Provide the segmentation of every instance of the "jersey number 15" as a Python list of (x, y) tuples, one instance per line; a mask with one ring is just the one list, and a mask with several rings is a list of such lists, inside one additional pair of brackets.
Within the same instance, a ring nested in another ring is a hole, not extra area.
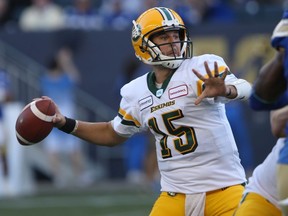
[[(159, 128), (155, 117), (149, 119), (148, 124), (150, 128), (151, 129), (155, 132), (163, 136), (160, 141), (162, 158), (164, 158), (163, 159), (172, 157), (171, 150), (171, 149), (167, 147), (167, 141), (168, 137), (176, 137), (173, 140), (174, 146), (176, 150), (180, 153), (184, 155), (189, 153), (194, 152), (198, 145), (195, 133), (194, 128), (185, 126), (182, 126), (175, 128), (172, 122), (179, 119), (184, 117), (182, 111), (178, 109), (167, 113), (162, 114), (162, 116), (163, 122), (167, 130), (166, 132), (160, 130)], [(184, 143), (182, 138), (184, 134), (186, 138), (186, 143)]]

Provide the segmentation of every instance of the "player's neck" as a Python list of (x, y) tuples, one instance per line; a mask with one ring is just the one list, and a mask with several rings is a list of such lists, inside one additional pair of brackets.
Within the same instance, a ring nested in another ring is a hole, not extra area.
[(174, 73), (175, 69), (171, 69), (167, 68), (160, 66), (162, 67), (153, 67), (153, 72), (154, 70), (156, 81), (155, 79), (156, 83), (161, 84), (172, 74), (170, 73)]

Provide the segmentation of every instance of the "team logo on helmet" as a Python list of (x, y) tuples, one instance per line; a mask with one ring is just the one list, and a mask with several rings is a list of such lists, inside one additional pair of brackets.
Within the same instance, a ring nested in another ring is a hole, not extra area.
[(133, 20), (132, 36), (132, 40), (135, 42), (139, 39), (142, 33), (141, 30), (141, 26), (138, 24)]

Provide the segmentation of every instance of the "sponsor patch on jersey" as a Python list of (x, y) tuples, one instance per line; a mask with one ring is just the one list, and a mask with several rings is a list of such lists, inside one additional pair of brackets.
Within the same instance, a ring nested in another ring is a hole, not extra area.
[(184, 84), (176, 87), (174, 87), (169, 89), (169, 99), (171, 99), (178, 98), (183, 96), (188, 95), (188, 89), (187, 85)]
[(153, 105), (153, 99), (151, 95), (138, 101), (140, 107), (140, 111), (141, 111)]

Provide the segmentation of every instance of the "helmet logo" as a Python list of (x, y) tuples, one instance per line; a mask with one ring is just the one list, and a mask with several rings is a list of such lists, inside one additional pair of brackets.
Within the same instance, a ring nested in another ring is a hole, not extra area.
[(171, 26), (179, 26), (179, 21), (177, 19), (173, 19), (171, 20), (164, 20), (162, 21), (162, 25), (163, 25), (166, 26), (164, 25)]
[(135, 42), (140, 38), (141, 34), (141, 26), (134, 21), (136, 20), (133, 20), (132, 36), (132, 40)]

